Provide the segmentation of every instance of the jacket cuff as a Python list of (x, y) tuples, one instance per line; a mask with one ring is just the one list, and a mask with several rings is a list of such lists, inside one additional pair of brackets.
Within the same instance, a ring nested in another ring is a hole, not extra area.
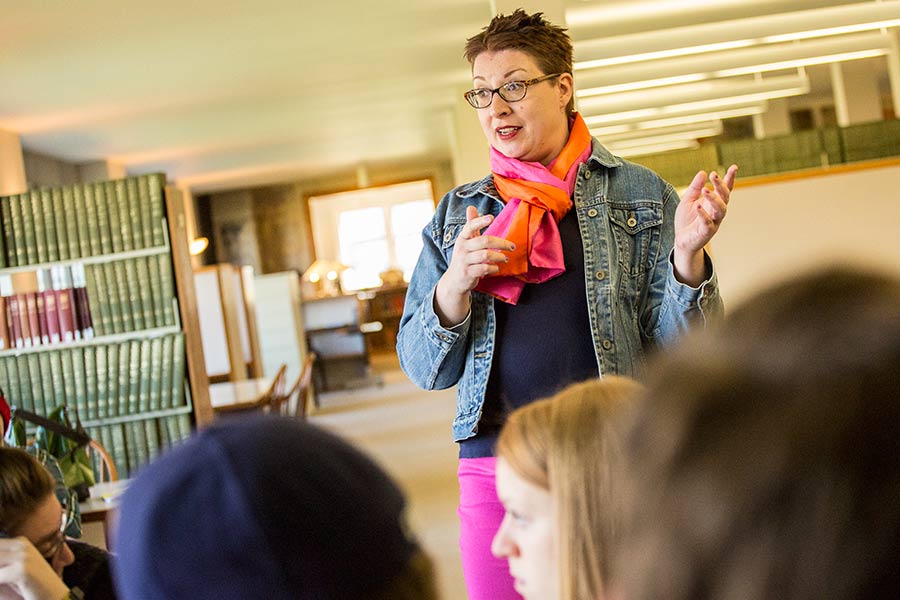
[(678, 281), (674, 274), (674, 248), (669, 252), (668, 261), (667, 292), (678, 304), (688, 308), (698, 306), (704, 310), (708, 304), (717, 300), (719, 294), (717, 278), (713, 262), (704, 248), (703, 252), (706, 269), (711, 275), (696, 288)]

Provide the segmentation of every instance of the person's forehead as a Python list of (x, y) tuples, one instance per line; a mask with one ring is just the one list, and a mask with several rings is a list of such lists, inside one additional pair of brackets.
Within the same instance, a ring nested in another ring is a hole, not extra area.
[(527, 72), (539, 71), (537, 61), (529, 54), (520, 50), (512, 49), (494, 51), (485, 51), (478, 55), (473, 64), (473, 78), (505, 76), (511, 73), (520, 74)]
[(35, 542), (39, 542), (58, 533), (60, 528), (63, 509), (55, 495), (51, 493), (42, 501), (31, 515), (26, 520), (23, 524), (22, 529), (24, 534)]

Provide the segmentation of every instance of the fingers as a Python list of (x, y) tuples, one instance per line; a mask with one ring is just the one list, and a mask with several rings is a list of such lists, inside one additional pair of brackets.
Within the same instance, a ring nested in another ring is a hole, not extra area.
[(717, 224), (723, 220), (727, 211), (727, 198), (723, 198), (721, 193), (717, 194), (712, 192), (708, 188), (704, 188), (702, 195), (702, 206), (708, 218)]
[(691, 200), (695, 200), (701, 195), (701, 191), (703, 190), (707, 180), (707, 175), (705, 171), (699, 170), (689, 185), (686, 191), (684, 199)]
[(487, 215), (478, 216), (477, 211), (474, 207), (470, 206), (467, 209), (467, 222), (460, 233), (458, 239), (471, 239), (479, 236), (481, 230), (489, 226), (493, 220), (493, 216), (489, 214)]

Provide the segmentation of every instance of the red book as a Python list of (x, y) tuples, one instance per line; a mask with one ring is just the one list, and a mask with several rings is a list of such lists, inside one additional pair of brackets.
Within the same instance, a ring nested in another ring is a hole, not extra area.
[(37, 309), (37, 315), (40, 337), (40, 342), (43, 346), (49, 344), (50, 338), (49, 339), (48, 321), (46, 311), (44, 296), (39, 293), (34, 293)]
[(61, 341), (61, 337), (59, 317), (56, 296), (52, 288), (51, 276), (49, 270), (42, 270), (38, 272), (38, 293), (43, 302), (46, 321), (46, 325), (49, 337), (49, 343), (55, 344)]
[(17, 296), (11, 296), (7, 298), (7, 320), (10, 332), (10, 347), (20, 348), (24, 348), (24, 339), (22, 334), (18, 300)]
[(32, 346), (37, 346), (41, 344), (40, 324), (37, 306), (37, 296), (35, 292), (28, 292), (23, 294), (27, 313), (28, 327), (31, 337)]
[(7, 349), (9, 342), (9, 334), (6, 316), (6, 298), (0, 294), (0, 350)]
[(61, 266), (55, 266), (51, 268), (51, 277), (57, 308), (57, 312), (59, 319), (60, 333), (62, 341), (67, 342), (75, 340), (76, 329), (71, 290), (64, 287), (64, 279)]
[(71, 269), (72, 277), (72, 287), (75, 303), (75, 310), (77, 326), (85, 340), (93, 339), (94, 335), (88, 295), (87, 293), (84, 266), (80, 262), (72, 265)]
[(27, 348), (33, 346), (33, 340), (31, 332), (27, 303), (25, 294), (20, 293), (13, 295), (17, 302), (17, 309), (24, 347)]

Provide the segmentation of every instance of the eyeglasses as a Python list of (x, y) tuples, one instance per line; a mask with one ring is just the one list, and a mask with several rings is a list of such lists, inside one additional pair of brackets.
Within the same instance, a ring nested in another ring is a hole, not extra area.
[(491, 105), (495, 93), (499, 95), (505, 102), (515, 102), (520, 101), (525, 97), (528, 87), (552, 78), (562, 75), (564, 73), (555, 73), (523, 81), (510, 81), (499, 87), (494, 89), (486, 88), (476, 88), (465, 92), (464, 97), (472, 107), (479, 109), (486, 108)]
[(70, 496), (67, 501), (62, 504), (61, 521), (60, 528), (52, 539), (42, 545), (38, 550), (45, 559), (51, 563), (55, 558), (66, 541), (66, 536), (65, 532), (74, 519), (75, 505), (76, 500)]

